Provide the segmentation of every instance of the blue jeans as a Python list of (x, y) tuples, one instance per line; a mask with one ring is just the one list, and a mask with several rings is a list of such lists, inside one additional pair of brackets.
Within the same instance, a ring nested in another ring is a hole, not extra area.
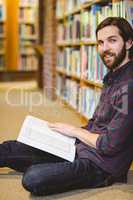
[(87, 159), (79, 159), (77, 156), (73, 163), (69, 162), (65, 160), (50, 154), (29, 146), (16, 141), (6, 141), (0, 145), (0, 167), (8, 167), (24, 173), (22, 183), (25, 189), (29, 191), (35, 195), (44, 195), (56, 193), (63, 192), (74, 189), (89, 188), (101, 186), (104, 181), (110, 175), (104, 171), (89, 160)]

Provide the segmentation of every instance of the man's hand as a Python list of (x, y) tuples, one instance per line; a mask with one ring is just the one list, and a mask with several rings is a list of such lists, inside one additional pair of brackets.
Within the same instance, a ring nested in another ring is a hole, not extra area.
[(66, 135), (70, 137), (76, 137), (76, 133), (78, 130), (78, 128), (74, 126), (68, 124), (62, 123), (48, 123), (49, 128), (54, 131), (60, 132), (62, 134)]
[(89, 131), (84, 129), (73, 126), (68, 124), (60, 123), (48, 123), (48, 125), (51, 129), (52, 130), (59, 132), (62, 134), (66, 135), (70, 137), (74, 137), (78, 139), (84, 143), (94, 148), (96, 148), (96, 143), (97, 139), (99, 136), (99, 134), (89, 132)]

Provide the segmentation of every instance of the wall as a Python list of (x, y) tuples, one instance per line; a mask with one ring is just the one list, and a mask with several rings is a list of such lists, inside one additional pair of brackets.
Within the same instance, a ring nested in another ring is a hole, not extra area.
[(44, 24), (45, 24), (44, 29), (44, 55), (43, 74), (43, 87), (46, 92), (47, 96), (52, 99), (56, 98), (55, 97), (54, 90), (55, 92), (55, 76), (56, 58), (56, 24), (55, 9), (56, 1), (54, 0), (45, 0), (45, 5)]

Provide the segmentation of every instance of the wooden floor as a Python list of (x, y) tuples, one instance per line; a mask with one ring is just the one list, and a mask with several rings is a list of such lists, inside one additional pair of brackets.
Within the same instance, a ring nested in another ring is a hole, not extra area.
[[(20, 129), (22, 123), (24, 119), (27, 114), (31, 114), (38, 117), (52, 122), (59, 121), (79, 126), (83, 125), (83, 121), (75, 112), (71, 110), (67, 107), (63, 103), (56, 100), (54, 102), (47, 100), (44, 93), (33, 89), (30, 84), (26, 86), (26, 90), (23, 91), (23, 97), (25, 97), (31, 102), (20, 101), (20, 96), (22, 97), (19, 89), (15, 90), (8, 96), (7, 92), (9, 88), (8, 85), (4, 85), (4, 88), (0, 83), (0, 142), (7, 140), (16, 138)], [(31, 196), (28, 192), (24, 190), (21, 184), (22, 174), (17, 173), (7, 168), (0, 168), (0, 200), (44, 200), (42, 199), (49, 200), (133, 200), (133, 174), (129, 174), (128, 184), (124, 184), (120, 185), (117, 184), (110, 187), (100, 189), (86, 190), (78, 190), (56, 195), (49, 196), (43, 197), (37, 197)], [(21, 83), (21, 87), (17, 82), (17, 88), (23, 88)], [(37, 104), (38, 98), (43, 99)], [(32, 104), (31, 101), (31, 96), (32, 98)]]

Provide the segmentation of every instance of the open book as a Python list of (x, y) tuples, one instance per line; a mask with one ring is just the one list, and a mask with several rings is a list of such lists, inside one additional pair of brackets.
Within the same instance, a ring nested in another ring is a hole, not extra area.
[(55, 131), (53, 131), (48, 127), (47, 122), (47, 121), (42, 120), (32, 116), (27, 116), (24, 121), (22, 126), (18, 137), (17, 140), (18, 141), (31, 146), (50, 153), (65, 159), (71, 162), (73, 162), (75, 155), (76, 148), (75, 147), (75, 138), (72, 138), (61, 134)]

